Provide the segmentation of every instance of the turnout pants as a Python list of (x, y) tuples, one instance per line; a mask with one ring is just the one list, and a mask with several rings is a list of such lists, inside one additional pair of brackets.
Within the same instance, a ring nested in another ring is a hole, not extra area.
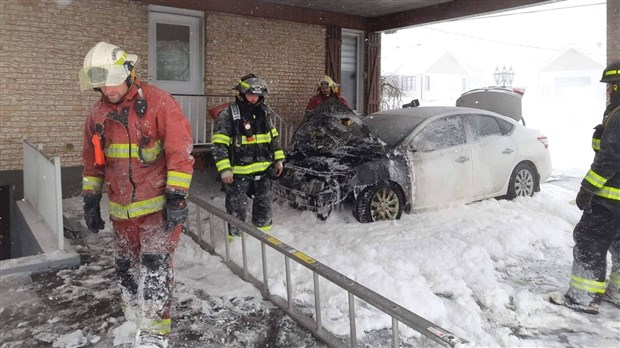
[[(253, 176), (245, 176), (235, 175), (232, 184), (228, 185), (224, 185), (226, 196), (225, 208), (228, 213), (241, 220), (246, 222), (246, 215), (248, 196), (253, 196), (252, 213), (252, 219), (251, 223), (258, 228), (264, 231), (268, 230), (271, 226), (272, 222), (271, 193), (270, 187), (271, 183), (269, 177), (265, 175), (255, 177)], [(229, 226), (230, 234), (237, 235), (240, 234), (236, 228)]]
[[(592, 212), (584, 212), (573, 233), (574, 242), (572, 274), (567, 295), (574, 301), (581, 304), (599, 303), (604, 293), (620, 301), (620, 205), (606, 202), (601, 198), (595, 196), (592, 202)], [(606, 260), (608, 250), (612, 256), (612, 265), (609, 283), (605, 286), (607, 264)]]
[(112, 220), (114, 232), (114, 245), (116, 257), (116, 270), (122, 298), (123, 306), (127, 319), (137, 321), (139, 330), (166, 335), (170, 333), (171, 327), (170, 310), (172, 302), (173, 285), (174, 284), (172, 258), (182, 232), (182, 226), (178, 225), (173, 231), (165, 231), (162, 211), (155, 213), (127, 220)]

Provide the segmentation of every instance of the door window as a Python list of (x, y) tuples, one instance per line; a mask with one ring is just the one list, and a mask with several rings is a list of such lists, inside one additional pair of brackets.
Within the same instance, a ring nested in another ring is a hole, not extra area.
[(192, 11), (159, 6), (149, 6), (149, 64), (148, 69), (150, 82), (166, 90), (172, 94), (204, 94), (203, 71), (203, 63), (204, 59), (202, 46), (203, 38), (203, 13), (199, 11)]
[(435, 120), (426, 125), (413, 139), (411, 144), (411, 148), (417, 151), (426, 152), (430, 152), (447, 148), (464, 144), (466, 143), (466, 136), (459, 116), (450, 116)]

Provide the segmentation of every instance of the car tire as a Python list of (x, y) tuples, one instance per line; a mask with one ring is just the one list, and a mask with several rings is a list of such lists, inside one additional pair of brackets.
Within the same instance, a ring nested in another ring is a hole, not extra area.
[(535, 191), (538, 186), (537, 182), (538, 178), (534, 169), (529, 165), (525, 163), (521, 163), (516, 166), (511, 175), (506, 196), (507, 199), (511, 200), (519, 196), (528, 197), (533, 196)]
[(404, 208), (404, 194), (398, 185), (392, 182), (385, 181), (381, 181), (364, 189), (357, 197), (354, 204), (353, 211), (354, 216), (360, 223), (367, 223), (376, 221), (400, 219)]

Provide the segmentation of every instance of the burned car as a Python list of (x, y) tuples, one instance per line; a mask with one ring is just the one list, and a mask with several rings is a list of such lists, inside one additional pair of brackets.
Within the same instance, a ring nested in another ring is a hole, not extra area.
[(283, 177), (271, 186), (275, 195), (296, 208), (316, 211), (318, 217), (324, 219), (337, 207), (346, 202), (352, 202), (352, 214), (360, 222), (397, 219), (404, 213), (458, 202), (466, 203), (492, 197), (505, 196), (510, 199), (519, 196), (532, 196), (551, 173), (551, 165), (546, 138), (536, 130), (527, 128), (510, 118), (485, 110), (463, 107), (414, 107), (378, 112), (360, 119), (349, 109), (336, 100), (324, 103), (307, 116), (294, 135), (288, 154)]

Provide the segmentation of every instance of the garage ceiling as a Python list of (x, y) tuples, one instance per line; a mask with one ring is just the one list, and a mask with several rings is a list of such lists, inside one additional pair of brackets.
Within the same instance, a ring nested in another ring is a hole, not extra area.
[(259, 0), (262, 2), (274, 3), (308, 9), (345, 14), (369, 18), (379, 16), (418, 9), (452, 1), (453, 0), (379, 0), (371, 1), (349, 0)]
[(352, 29), (370, 32), (377, 32), (484, 14), (563, 0), (128, 0), (150, 4), (198, 10), (209, 12), (231, 13), (239, 15), (297, 22)]

